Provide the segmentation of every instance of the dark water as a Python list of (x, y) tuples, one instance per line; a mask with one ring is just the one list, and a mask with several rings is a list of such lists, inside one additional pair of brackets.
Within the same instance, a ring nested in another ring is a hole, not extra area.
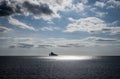
[(0, 59), (0, 79), (120, 79), (120, 57), (118, 56), (101, 57), (97, 57), (92, 59), (82, 60), (62, 60), (48, 59), (44, 59), (40, 57), (13, 57), (1, 56)]

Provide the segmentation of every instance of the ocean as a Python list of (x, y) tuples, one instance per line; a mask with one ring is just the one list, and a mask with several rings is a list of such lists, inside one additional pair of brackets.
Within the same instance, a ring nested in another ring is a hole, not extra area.
[(87, 57), (72, 57), (74, 58), (67, 57), (47, 57), (29, 56), (0, 56), (0, 79), (120, 79), (120, 56), (105, 56)]

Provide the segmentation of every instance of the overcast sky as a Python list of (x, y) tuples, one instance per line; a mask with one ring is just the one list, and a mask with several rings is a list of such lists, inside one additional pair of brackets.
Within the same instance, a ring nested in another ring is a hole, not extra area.
[(58, 54), (63, 55), (120, 55), (120, 1), (118, 0), (0, 0), (0, 55), (47, 55), (52, 51)]

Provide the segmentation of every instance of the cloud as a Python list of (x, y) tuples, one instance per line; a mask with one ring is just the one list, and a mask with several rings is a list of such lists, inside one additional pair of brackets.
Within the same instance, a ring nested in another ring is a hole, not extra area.
[(16, 15), (14, 14), (20, 15), (18, 14), (22, 15), (21, 14), (26, 16), (31, 15), (36, 19), (40, 19), (41, 18), (45, 20), (49, 20), (53, 18), (59, 18), (61, 17), (58, 12), (59, 11), (66, 11), (64, 10), (68, 7), (69, 9), (69, 6), (72, 6), (72, 0), (67, 0), (69, 1), (63, 0), (1, 0), (0, 3), (0, 17), (5, 16)]
[(19, 38), (14, 38), (14, 41), (21, 42), (31, 42), (33, 39), (29, 37), (21, 37)]
[(17, 47), (22, 48), (31, 48), (35, 46), (32, 44), (22, 43), (18, 43)]
[(16, 38), (18, 37), (14, 38), (10, 37), (9, 38), (7, 37), (3, 37), (2, 39), (1, 37), (1, 41), (3, 38), (4, 42), (3, 44), (10, 48), (34, 48), (35, 45), (33, 40), (31, 38), (27, 37), (20, 37)]
[(118, 21), (111, 22), (113, 23), (109, 23), (103, 22), (105, 21), (101, 19), (96, 17), (88, 17), (86, 18), (82, 18), (78, 19), (68, 18), (69, 21), (71, 21), (71, 23), (67, 25), (66, 30), (65, 28), (64, 32), (78, 32), (76, 31), (80, 32), (78, 31), (82, 32), (95, 33), (97, 34), (100, 33), (107, 33), (111, 35), (113, 35), (120, 34), (120, 29), (119, 25), (118, 27), (119, 23)]
[(102, 31), (104, 33), (108, 33), (112, 35), (120, 34), (120, 27), (105, 27), (107, 28), (103, 28)]
[(58, 13), (61, 11), (69, 11), (71, 10), (79, 12), (84, 10), (87, 6), (84, 4), (87, 4), (88, 0), (79, 0), (81, 1), (67, 0), (68, 1), (64, 0), (4, 0), (0, 1), (0, 16), (7, 16), (17, 14), (22, 14), (26, 16), (31, 15), (33, 15), (35, 19), (43, 18), (42, 19), (48, 20), (52, 18), (59, 18), (62, 16)]
[(12, 29), (8, 29), (10, 28), (0, 26), (0, 33), (4, 33), (10, 31)]
[[(2, 38), (0, 38), (0, 40), (2, 40), (0, 41), (1, 44), (1, 41), (3, 42), (5, 42), (4, 44), (6, 43), (6, 46), (8, 46), (9, 48), (34, 48), (34, 47), (37, 47), (37, 48), (50, 48), (50, 47), (53, 47), (53, 45), (50, 44), (51, 42), (46, 42), (46, 40), (43, 40), (43, 41), (39, 41), (42, 40), (42, 39), (39, 38), (33, 38), (33, 37), (18, 37), (18, 38), (16, 37), (16, 38), (7, 38), (7, 37), (2, 37)], [(48, 41), (48, 40), (47, 41)], [(8, 42), (9, 41), (9, 42)], [(6, 42), (7, 42), (7, 43)]]
[(1, 35), (0, 40), (11, 40), (13, 38), (11, 37), (2, 37)]
[(44, 4), (40, 3), (39, 5), (33, 4), (27, 1), (26, 0), (23, 4), (23, 6), (27, 11), (28, 12), (33, 14), (34, 15), (41, 15), (42, 14), (51, 15), (53, 12), (49, 7), (47, 4)]
[(59, 27), (55, 27), (49, 26), (50, 27), (46, 27), (40, 28), (40, 30), (45, 31), (50, 31), (59, 30), (60, 28)]
[(15, 48), (17, 46), (13, 45), (10, 45), (9, 48)]
[(48, 39), (49, 41), (48, 40), (49, 43), (54, 45), (54, 47), (63, 47), (66, 48), (75, 47), (79, 48), (77, 47), (87, 47), (95, 45), (94, 44), (90, 42), (80, 39), (71, 39), (57, 38), (51, 38), (53, 39)]
[(20, 14), (31, 15), (35, 15), (36, 16), (44, 14), (45, 15), (51, 15), (53, 12), (49, 7), (48, 5), (44, 3), (45, 4), (41, 3), (38, 2), (38, 4), (36, 1), (30, 0), (31, 1), (25, 0), (21, 0), (23, 1), (15, 0), (17, 1), (13, 0), (4, 0), (0, 1), (0, 16), (8, 16), (14, 14)]
[(114, 21), (108, 25), (112, 26), (119, 26), (120, 25), (120, 21), (118, 20)]
[(68, 48), (73, 46), (70, 45), (58, 45), (58, 47), (63, 47)]
[(98, 7), (103, 8), (105, 7), (107, 9), (115, 8), (119, 8), (120, 6), (120, 1), (118, 0), (104, 0), (106, 1), (100, 0), (102, 1), (96, 1), (94, 5)]
[(120, 34), (120, 27), (111, 27), (111, 32), (110, 30), (111, 34), (116, 35), (116, 34)]
[(96, 39), (96, 41), (117, 41), (114, 39), (108, 39), (98, 38), (100, 39)]
[(103, 8), (105, 5), (105, 3), (104, 2), (96, 1), (95, 4), (95, 6)]
[(102, 17), (103, 17), (109, 13), (105, 12), (101, 12), (98, 11), (94, 12), (96, 14), (96, 16), (101, 18)]
[(105, 18), (103, 17), (109, 13), (105, 11), (100, 11), (100, 10), (94, 7), (93, 6), (90, 10), (92, 14), (93, 13), (96, 17), (103, 18)]
[(118, 0), (108, 0), (106, 3), (107, 9), (114, 8), (118, 7), (119, 9), (120, 5), (120, 1)]
[(1, 1), (0, 4), (0, 16), (5, 16), (10, 15), (14, 13), (14, 10), (11, 8), (13, 7), (8, 5), (6, 0), (3, 1)]
[[(83, 48), (89, 47), (93, 47), (97, 46), (102, 47), (112, 46), (113, 44), (113, 43), (110, 42), (114, 42), (114, 46), (115, 45), (118, 44), (116, 43), (120, 41), (117, 39), (108, 38), (96, 37), (86, 37), (88, 38), (80, 39), (71, 39), (73, 40), (66, 39), (62, 40), (64, 39), (60, 39), (56, 40), (58, 39), (54, 40), (55, 43), (53, 44), (57, 46), (55, 47), (69, 48), (78, 48), (85, 47)], [(106, 42), (103, 42), (104, 41)]]
[(73, 39), (57, 38), (43, 38), (45, 39), (41, 38), (32, 38), (32, 40), (27, 40), (31, 37), (19, 38), (21, 37), (16, 38), (18, 37), (15, 38), (9, 37), (10, 38), (6, 37), (1, 37), (0, 40), (0, 44), (1, 44), (3, 45), (1, 46), (2, 48), (4, 44), (4, 47), (15, 48), (49, 48), (47, 49), (52, 48), (60, 48), (58, 47), (65, 48), (81, 48), (85, 47), (83, 48), (89, 47), (93, 47), (97, 46), (102, 47), (107, 46), (105, 47), (110, 46), (115, 46), (120, 43), (120, 40), (119, 39), (111, 38), (95, 37), (88, 37), (81, 39)]
[(70, 32), (81, 31), (90, 32), (94, 32), (101, 31), (101, 29), (105, 28), (107, 26), (103, 20), (99, 18), (95, 17), (86, 17), (88, 18), (83, 18), (71, 21), (73, 22), (67, 25), (69, 26), (67, 26), (65, 31), (63, 32)]
[(68, 47), (66, 48), (73, 47), (86, 47), (88, 45), (84, 44), (76, 43), (74, 44), (71, 43), (63, 45), (58, 45), (58, 47)]
[(38, 45), (38, 48), (45, 48), (54, 47), (52, 45)]
[(83, 39), (86, 41), (100, 41), (98, 42), (107, 41), (117, 41), (115, 42), (119, 41), (117, 39), (109, 38), (96, 37), (90, 37)]
[(115, 35), (120, 34), (120, 21), (116, 20), (117, 21), (114, 21), (108, 24), (109, 27), (107, 27), (101, 30), (105, 33), (109, 33), (111, 35)]
[(83, 11), (85, 9), (85, 5), (82, 3), (79, 3), (75, 4), (71, 6), (71, 10), (75, 10), (76, 12)]
[(35, 27), (34, 29), (33, 27), (28, 25), (24, 23), (19, 21), (20, 20), (14, 19), (16, 18), (9, 17), (8, 22), (9, 20), (9, 23), (20, 28), (25, 29), (31, 30), (35, 31)]

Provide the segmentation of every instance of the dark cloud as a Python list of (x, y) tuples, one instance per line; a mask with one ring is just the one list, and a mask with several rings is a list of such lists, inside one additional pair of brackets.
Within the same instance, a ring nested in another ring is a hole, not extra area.
[(72, 47), (69, 45), (58, 45), (58, 47)]
[(67, 48), (72, 47), (85, 47), (85, 45), (77, 44), (78, 43), (74, 44), (68, 44), (62, 45), (58, 45), (58, 47), (69, 47)]
[(15, 45), (11, 45), (11, 46), (8, 47), (10, 48), (15, 48), (16, 46)]
[(101, 30), (107, 32), (108, 32), (112, 30), (109, 28), (105, 28)]
[(38, 48), (43, 48), (54, 47), (52, 45), (38, 45)]
[(13, 14), (14, 12), (13, 8), (9, 5), (8, 6), (8, 2), (7, 1), (3, 1), (1, 2), (0, 3), (0, 16), (5, 16)]
[(44, 14), (49, 15), (53, 13), (53, 12), (49, 7), (47, 4), (42, 4), (38, 5), (32, 4), (26, 1), (23, 3), (23, 7), (27, 9), (28, 11), (29, 12), (36, 15)]
[(117, 43), (118, 39), (111, 38), (107, 38), (97, 37), (87, 37), (89, 38), (85, 39), (85, 41), (102, 41), (100, 42), (105, 41), (105, 42), (108, 41), (116, 41)]
[(96, 39), (96, 41), (118, 41), (115, 39), (106, 39), (98, 38), (100, 39)]
[(86, 45), (75, 43), (77, 44), (67, 44), (73, 47), (84, 47)]
[(48, 15), (50, 15), (54, 12), (49, 8), (50, 7), (46, 4), (39, 3), (39, 5), (31, 3), (27, 1), (25, 1), (22, 3), (16, 2), (18, 1), (8, 0), (7, 1), (5, 0), (1, 1), (0, 2), (0, 17), (3, 16), (8, 16), (14, 14), (31, 14), (37, 16), (43, 14)]
[(20, 43), (18, 43), (17, 47), (24, 48), (31, 48), (35, 46), (32, 44)]

